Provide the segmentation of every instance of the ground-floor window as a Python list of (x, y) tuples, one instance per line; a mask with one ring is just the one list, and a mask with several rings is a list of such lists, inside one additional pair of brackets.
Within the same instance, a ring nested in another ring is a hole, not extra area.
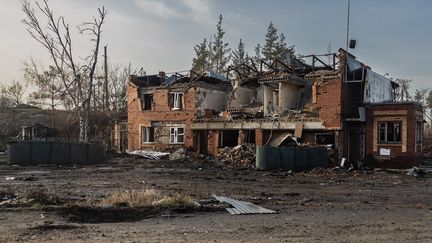
[(171, 127), (170, 130), (170, 143), (173, 144), (180, 144), (184, 143), (184, 128), (178, 127)]
[(416, 135), (415, 133), (416, 138), (416, 142), (417, 144), (421, 144), (422, 142), (422, 122), (418, 121), (417, 120), (416, 127), (416, 131), (415, 129)]
[(382, 143), (401, 143), (401, 126), (402, 128), (401, 122), (379, 122), (379, 142)]
[(154, 141), (154, 127), (146, 127), (142, 126), (141, 129), (141, 142), (142, 144), (149, 143), (153, 143)]

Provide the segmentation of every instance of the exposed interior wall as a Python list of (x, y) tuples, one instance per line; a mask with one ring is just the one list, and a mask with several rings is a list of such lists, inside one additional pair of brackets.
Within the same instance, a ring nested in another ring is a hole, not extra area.
[(263, 87), (236, 86), (233, 90), (230, 99), (229, 104), (229, 108), (239, 108), (253, 105), (254, 104), (262, 104), (263, 100)]
[(223, 111), (226, 107), (227, 102), (228, 102), (229, 95), (226, 91), (215, 90), (207, 88), (197, 87), (196, 90), (196, 114), (198, 118), (203, 117), (206, 109), (213, 110), (219, 112)]
[(253, 104), (256, 100), (256, 94), (255, 90), (247, 87), (243, 87), (239, 86), (241, 87), (236, 87), (233, 91), (233, 92), (230, 104), (230, 108), (235, 108), (244, 107), (244, 106)]

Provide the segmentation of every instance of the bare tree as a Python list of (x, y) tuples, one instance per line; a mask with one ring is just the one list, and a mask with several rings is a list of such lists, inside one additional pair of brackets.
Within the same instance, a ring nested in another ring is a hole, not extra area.
[(422, 107), (426, 108), (425, 100), (426, 102), (426, 95), (428, 91), (428, 89), (424, 88), (420, 89), (416, 89), (413, 100), (418, 103), (422, 105)]
[(108, 75), (109, 81), (109, 87), (108, 91), (109, 91), (110, 110), (115, 112), (126, 111), (127, 107), (127, 85), (129, 76), (137, 72), (131, 68), (131, 63), (127, 66), (115, 65), (110, 68), (109, 77)]
[(428, 110), (429, 108), (429, 115), (426, 114), (426, 115), (429, 119), (430, 123), (431, 126), (432, 124), (432, 90), (430, 90), (426, 99), (426, 106)]
[(24, 103), (24, 97), (27, 85), (17, 81), (13, 80), (9, 85), (1, 85), (1, 94), (3, 102), (8, 102), (12, 104), (14, 106), (18, 106)]
[(22, 0), (23, 11), (26, 17), (23, 21), (26, 26), (30, 36), (43, 46), (47, 50), (63, 84), (65, 93), (71, 100), (75, 109), (79, 116), (80, 132), (79, 137), (80, 141), (88, 141), (88, 119), (94, 81), (94, 76), (97, 64), (102, 33), (102, 27), (104, 23), (107, 12), (104, 8), (98, 9), (98, 16), (93, 18), (91, 22), (84, 22), (79, 28), (81, 34), (88, 34), (90, 41), (94, 42), (94, 47), (89, 56), (84, 59), (84, 64), (80, 65), (76, 60), (73, 52), (73, 48), (70, 27), (66, 22), (64, 17), (55, 17), (53, 12), (49, 6), (47, 0), (40, 3), (36, 1), (35, 4), (37, 10), (47, 22), (46, 26), (42, 24), (30, 2), (26, 0)]
[[(132, 65), (128, 64), (127, 66), (123, 65), (117, 65), (109, 64), (108, 73), (108, 94), (106, 94), (104, 81), (106, 77), (99, 75), (95, 75), (97, 76), (93, 91), (94, 95), (93, 104), (93, 110), (101, 110), (109, 112), (117, 112), (126, 111), (127, 105), (127, 84), (129, 76), (136, 73), (136, 69), (132, 69)], [(104, 68), (99, 68), (97, 73), (104, 73)], [(106, 98), (108, 95), (108, 106), (104, 105)]]
[(412, 81), (411, 79), (397, 79), (396, 82), (397, 83), (399, 84), (399, 87), (397, 91), (397, 95), (396, 99), (403, 102), (411, 100), (411, 96), (409, 92), (410, 86), (410, 85)]

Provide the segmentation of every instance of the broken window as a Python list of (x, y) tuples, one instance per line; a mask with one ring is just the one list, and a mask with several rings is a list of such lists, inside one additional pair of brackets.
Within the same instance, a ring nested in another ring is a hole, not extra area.
[(325, 145), (330, 144), (334, 145), (335, 143), (335, 134), (333, 133), (316, 133), (315, 136), (315, 141), (318, 145), (319, 144)]
[(154, 141), (154, 127), (141, 127), (141, 142), (142, 144), (149, 143), (153, 143)]
[(142, 106), (142, 110), (150, 110), (152, 109), (153, 99), (153, 94), (142, 94), (141, 98)]
[(384, 143), (400, 143), (401, 141), (401, 122), (380, 122), (379, 125), (379, 142)]
[(238, 145), (239, 131), (237, 130), (224, 130), (226, 131), (221, 131), (220, 140), (220, 146), (223, 147), (234, 147)]
[(364, 80), (365, 70), (365, 68), (363, 64), (356, 60), (354, 59), (356, 58), (349, 56), (351, 55), (347, 55), (345, 75), (345, 82), (360, 82)]
[(183, 109), (183, 93), (170, 93), (169, 96), (169, 105), (172, 110), (179, 110)]
[(184, 143), (184, 128), (177, 127), (174, 127), (170, 128), (170, 143), (173, 144), (180, 144)]

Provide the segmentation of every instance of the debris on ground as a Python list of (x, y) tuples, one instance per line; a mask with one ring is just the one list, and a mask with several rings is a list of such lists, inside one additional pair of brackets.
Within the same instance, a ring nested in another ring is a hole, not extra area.
[(253, 166), (255, 164), (255, 160), (256, 148), (254, 144), (246, 144), (242, 145), (238, 145), (234, 147), (226, 147), (219, 149), (216, 157), (218, 160), (237, 165), (249, 166)]
[(432, 171), (422, 168), (421, 168), (414, 166), (412, 168), (407, 171), (406, 175), (418, 177), (425, 175), (432, 172)]
[(212, 195), (215, 199), (222, 203), (227, 203), (233, 206), (235, 208), (226, 208), (226, 209), (230, 214), (234, 214), (238, 215), (243, 214), (271, 214), (276, 213), (276, 211), (270, 210), (251, 203), (249, 202), (237, 200), (228, 197)]
[(167, 155), (169, 155), (169, 153), (165, 152), (154, 151), (148, 150), (142, 150), (130, 151), (128, 150), (125, 152), (131, 155), (135, 155), (150, 159), (155, 160), (159, 160), (163, 157)]
[(172, 160), (176, 160), (183, 159), (187, 158), (187, 153), (185, 152), (187, 152), (185, 148), (180, 148), (169, 155), (169, 159)]

